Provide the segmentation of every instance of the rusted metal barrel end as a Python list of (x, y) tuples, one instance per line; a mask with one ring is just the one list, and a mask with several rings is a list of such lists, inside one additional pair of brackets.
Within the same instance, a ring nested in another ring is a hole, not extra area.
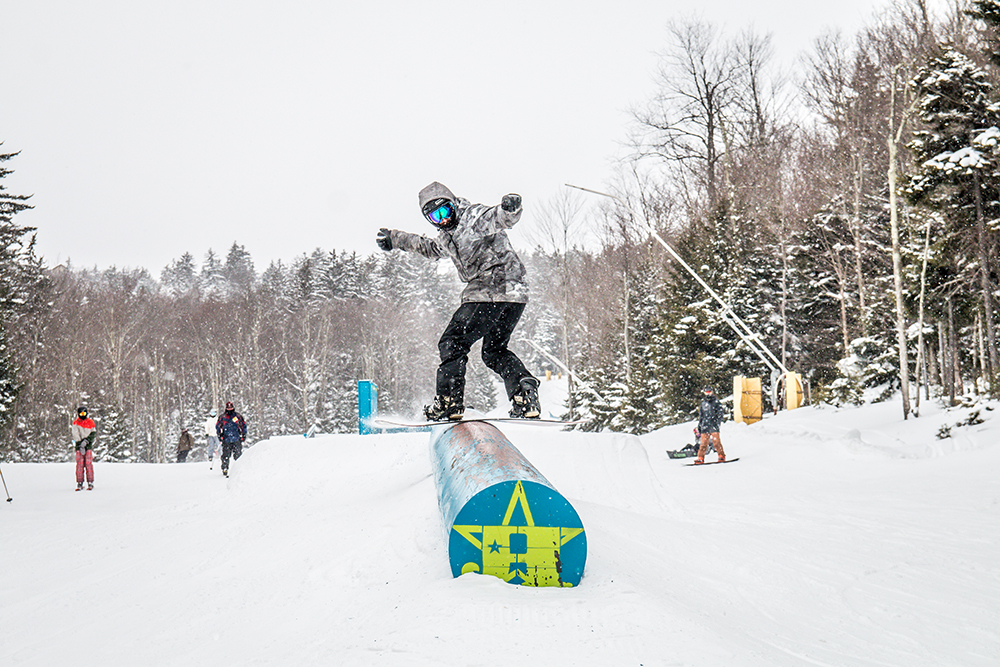
[(472, 572), (496, 576), (509, 583), (530, 586), (578, 586), (583, 575), (587, 548), (585, 530), (578, 514), (572, 506), (495, 426), (484, 422), (463, 422), (435, 428), (431, 434), (431, 450), (440, 509), (448, 531), (450, 564), (454, 576)]

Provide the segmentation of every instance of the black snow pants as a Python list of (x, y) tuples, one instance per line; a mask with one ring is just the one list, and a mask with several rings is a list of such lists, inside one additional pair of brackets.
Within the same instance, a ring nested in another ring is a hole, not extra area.
[(234, 460), (238, 460), (242, 453), (242, 441), (228, 441), (223, 443), (222, 447), (221, 466), (223, 471), (227, 471), (229, 467), (230, 457), (231, 455)]
[(499, 302), (470, 302), (462, 304), (454, 314), (438, 344), (441, 361), (436, 378), (436, 390), (438, 395), (464, 400), (465, 374), (469, 351), (475, 342), (482, 338), (482, 359), (486, 366), (501, 376), (509, 399), (517, 392), (520, 379), (532, 376), (517, 356), (508, 349), (510, 338), (525, 308), (525, 303)]

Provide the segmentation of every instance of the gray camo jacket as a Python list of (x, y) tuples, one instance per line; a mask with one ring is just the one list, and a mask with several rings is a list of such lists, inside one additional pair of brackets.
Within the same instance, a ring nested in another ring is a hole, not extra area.
[(522, 212), (521, 207), (512, 212), (504, 211), (500, 205), (490, 206), (471, 204), (468, 200), (457, 197), (447, 188), (439, 183), (434, 183), (421, 191), (421, 208), (426, 201), (439, 197), (450, 199), (457, 210), (458, 224), (453, 230), (440, 230), (436, 238), (390, 229), (392, 248), (416, 253), (435, 260), (447, 255), (452, 259), (460, 278), (467, 286), (462, 293), (462, 302), (510, 302), (525, 303), (529, 300), (525, 267), (515, 252), (506, 234), (519, 220)]

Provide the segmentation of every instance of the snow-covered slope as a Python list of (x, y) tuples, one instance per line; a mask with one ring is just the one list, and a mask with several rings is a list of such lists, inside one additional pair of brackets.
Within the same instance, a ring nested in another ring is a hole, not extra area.
[[(980, 410), (981, 424), (960, 427), (970, 410), (926, 410), (923, 417), (902, 422), (897, 403), (842, 410), (805, 408), (749, 426), (725, 424), (722, 434), (732, 465), (693, 468), (663, 453), (691, 440), (690, 424), (642, 436), (570, 433), (535, 426), (501, 426), (505, 433), (577, 509), (587, 529), (588, 563), (582, 583), (576, 589), (530, 589), (475, 574), (452, 579), (429, 461), (427, 433), (276, 438), (253, 445), (233, 467), (228, 481), (202, 461), (175, 465), (96, 464), (96, 491), (75, 493), (72, 464), (6, 464), (2, 468), (14, 500), (0, 505), (0, 665), (602, 665), (834, 665), (1000, 665), (1000, 406)], [(953, 426), (950, 440), (935, 437), (942, 425)], [(555, 382), (542, 397), (557, 398)]]

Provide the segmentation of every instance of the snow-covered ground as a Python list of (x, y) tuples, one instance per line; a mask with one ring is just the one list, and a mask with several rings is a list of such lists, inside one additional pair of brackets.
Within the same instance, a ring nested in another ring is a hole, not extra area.
[[(96, 464), (96, 491), (76, 493), (72, 464), (6, 464), (2, 468), (14, 502), (0, 504), (0, 665), (457, 665), (928, 666), (997, 666), (1000, 652), (1000, 404), (979, 407), (983, 423), (964, 426), (971, 409), (925, 408), (923, 416), (904, 422), (897, 402), (852, 409), (801, 409), (749, 426), (726, 423), (721, 434), (733, 465), (694, 468), (664, 455), (692, 439), (689, 424), (642, 436), (574, 433), (533, 426), (500, 426), (505, 433), (577, 509), (587, 530), (588, 562), (578, 589), (532, 589), (473, 574), (452, 579), (424, 433), (277, 438), (254, 445), (233, 467), (228, 481), (202, 461), (178, 465)], [(543, 385), (543, 400), (552, 405), (561, 388), (556, 382)], [(941, 425), (952, 426), (950, 439), (936, 438)]]

